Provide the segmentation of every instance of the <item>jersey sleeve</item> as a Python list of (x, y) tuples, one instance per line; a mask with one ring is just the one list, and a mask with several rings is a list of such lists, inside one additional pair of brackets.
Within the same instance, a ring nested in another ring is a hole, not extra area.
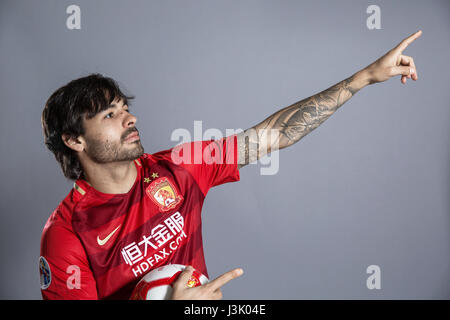
[(41, 282), (41, 292), (44, 300), (51, 300), (55, 299), (64, 300), (94, 300), (98, 299), (96, 283), (89, 265), (88, 260), (83, 247), (77, 236), (70, 230), (64, 226), (54, 224), (49, 227), (45, 228), (41, 240), (41, 249), (39, 263)]
[(205, 195), (211, 187), (230, 182), (239, 181), (240, 177), (237, 160), (237, 139), (236, 134), (222, 139), (188, 142), (184, 143), (170, 149), (156, 153), (153, 156), (158, 159), (165, 159), (183, 167), (190, 172)]

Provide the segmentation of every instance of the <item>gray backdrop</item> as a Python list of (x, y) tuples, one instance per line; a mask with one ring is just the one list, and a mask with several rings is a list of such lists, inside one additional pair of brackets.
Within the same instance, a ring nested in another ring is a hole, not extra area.
[[(115, 78), (125, 91), (136, 96), (133, 108), (146, 152), (152, 153), (174, 146), (169, 136), (177, 128), (185, 128), (192, 132), (194, 120), (203, 120), (203, 128), (249, 128), (281, 108), (317, 93), (346, 78), (375, 60), (413, 32), (422, 29), (424, 34), (403, 53), (414, 57), (420, 80), (402, 85), (399, 78), (364, 88), (320, 127), (293, 146), (280, 152), (280, 169), (276, 175), (262, 176), (258, 164), (241, 169), (241, 181), (220, 186), (210, 190), (203, 209), (204, 249), (211, 279), (235, 267), (242, 267), (246, 274), (223, 287), (224, 299), (450, 299), (450, 229), (449, 34), (449, 1), (100, 1), (1, 1), (0, 5), (1, 185), (1, 299), (40, 299), (38, 262), (41, 233), (47, 218), (72, 187), (43, 143), (40, 117), (45, 102), (53, 91), (73, 79), (95, 72)], [(81, 30), (68, 30), (66, 9), (71, 3), (81, 7)], [(381, 8), (381, 30), (368, 30), (366, 8), (374, 3)], [(368, 290), (366, 268), (375, 264), (381, 268), (381, 289)]]

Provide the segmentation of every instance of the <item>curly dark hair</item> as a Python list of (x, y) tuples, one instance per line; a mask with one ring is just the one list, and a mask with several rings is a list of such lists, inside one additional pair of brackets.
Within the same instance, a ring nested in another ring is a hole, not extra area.
[(86, 133), (83, 124), (83, 119), (91, 119), (98, 113), (103, 111), (109, 108), (111, 103), (115, 100), (123, 99), (125, 104), (129, 104), (129, 100), (134, 99), (134, 97), (125, 95), (120, 89), (116, 81), (111, 78), (95, 73), (84, 77), (70, 81), (69, 83), (55, 91), (48, 99), (43, 110), (41, 119), (45, 145), (54, 155), (61, 167), (65, 177), (71, 180), (75, 180), (81, 177), (83, 173), (81, 164), (75, 151), (67, 147), (62, 140), (62, 135), (65, 134), (75, 138)]

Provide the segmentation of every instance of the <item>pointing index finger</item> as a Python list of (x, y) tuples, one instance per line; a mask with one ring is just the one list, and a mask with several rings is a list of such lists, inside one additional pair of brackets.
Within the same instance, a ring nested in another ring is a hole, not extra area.
[(422, 32), (422, 30), (420, 30), (418, 31), (406, 38), (398, 45), (396, 49), (401, 52), (406, 49), (406, 47), (419, 37), (421, 36)]
[(213, 291), (216, 290), (224, 285), (230, 281), (242, 275), (243, 274), (243, 270), (241, 268), (237, 268), (237, 269), (232, 270), (225, 273), (207, 284)]

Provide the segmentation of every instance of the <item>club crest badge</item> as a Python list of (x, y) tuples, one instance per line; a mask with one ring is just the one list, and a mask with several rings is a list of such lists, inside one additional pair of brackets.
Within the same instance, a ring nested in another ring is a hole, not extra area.
[(173, 184), (166, 177), (162, 177), (153, 181), (146, 189), (146, 193), (149, 197), (159, 208), (160, 212), (166, 212), (175, 208), (183, 199), (182, 195), (180, 195)]

